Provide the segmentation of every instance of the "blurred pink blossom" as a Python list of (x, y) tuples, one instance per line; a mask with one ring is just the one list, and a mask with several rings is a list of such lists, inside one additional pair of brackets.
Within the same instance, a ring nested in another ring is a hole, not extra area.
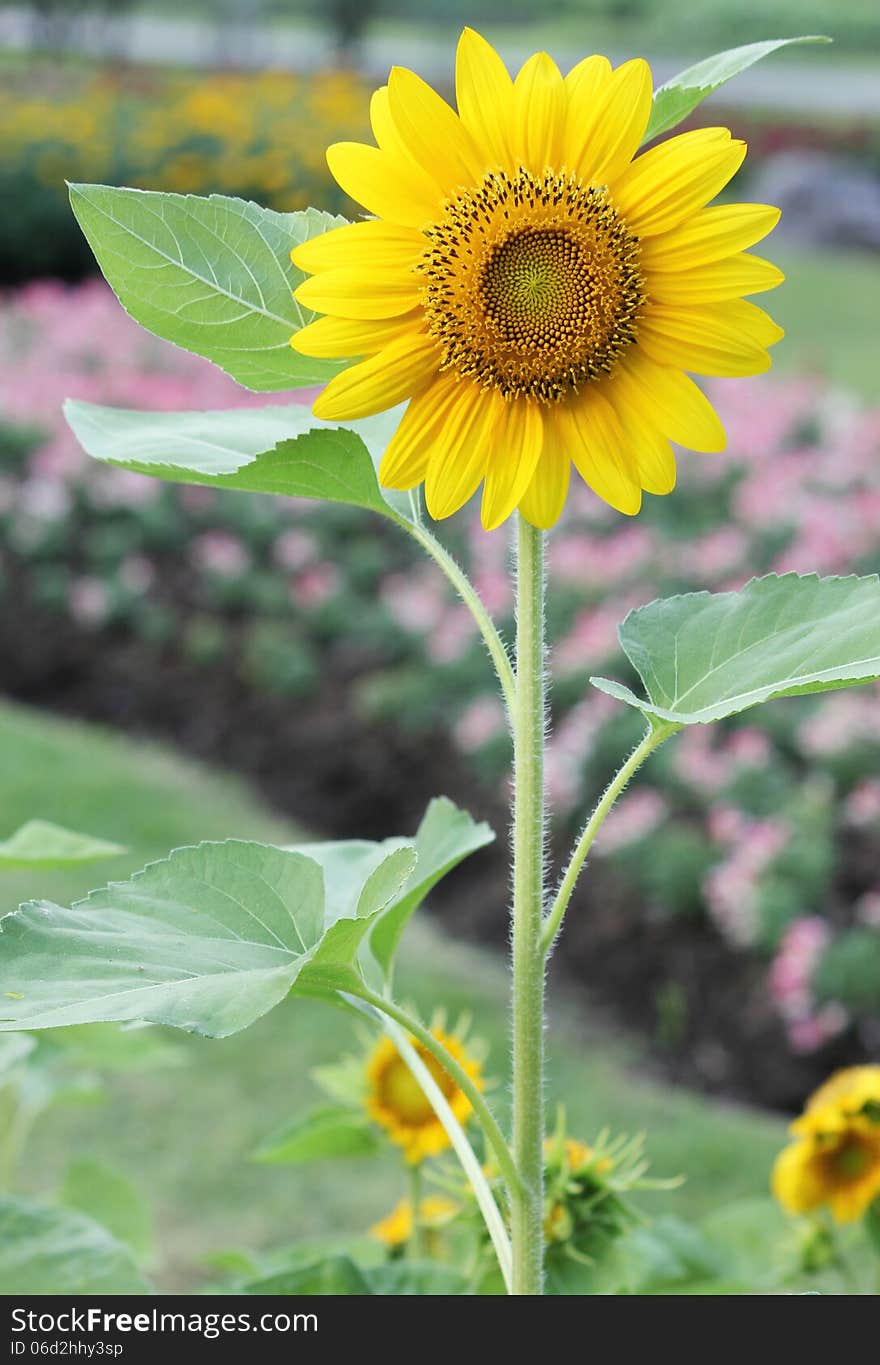
[(728, 855), (713, 867), (704, 879), (703, 888), (710, 914), (725, 938), (738, 947), (750, 946), (755, 941), (758, 930), (758, 893), (761, 876), (790, 839), (790, 828), (782, 819), (750, 820), (741, 830), (738, 840)]
[(339, 591), (341, 581), (340, 572), (335, 563), (323, 562), (309, 568), (295, 578), (291, 587), (291, 598), (298, 606), (308, 609), (313, 609), (322, 605)]
[(91, 576), (83, 576), (78, 578), (71, 584), (68, 595), (68, 604), (71, 617), (79, 624), (91, 630), (103, 624), (107, 617), (109, 609), (109, 595), (107, 587), (103, 581)]
[(665, 819), (668, 813), (668, 805), (662, 796), (654, 789), (648, 786), (642, 786), (624, 795), (612, 810), (602, 827), (594, 848), (598, 854), (608, 855), (639, 841), (655, 830)]
[(796, 1051), (807, 1053), (815, 1050), (846, 1027), (848, 1016), (842, 1006), (832, 1003), (818, 1007), (811, 986), (813, 974), (830, 940), (830, 929), (820, 916), (812, 915), (796, 919), (786, 929), (769, 972), (769, 984), (774, 1003), (785, 1024), (790, 1041)]
[(458, 748), (464, 753), (474, 753), (506, 730), (506, 719), (504, 709), (500, 701), (493, 696), (485, 695), (477, 698), (464, 709), (455, 722), (453, 728), (453, 735)]
[(240, 576), (249, 569), (251, 562), (249, 553), (241, 541), (231, 534), (221, 530), (212, 530), (202, 534), (191, 543), (190, 554), (196, 566), (203, 571), (229, 578)]

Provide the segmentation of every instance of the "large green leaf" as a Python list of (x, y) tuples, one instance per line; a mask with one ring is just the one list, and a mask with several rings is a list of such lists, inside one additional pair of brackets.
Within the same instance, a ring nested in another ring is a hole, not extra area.
[[(142, 1019), (220, 1037), (247, 1027), (287, 995), (295, 983), (333, 987), (354, 979), (353, 959), (373, 917), (382, 911), (380, 898), (369, 899), (370, 914), (356, 919), (340, 916), (331, 898), (325, 901), (323, 872), (316, 861), (302, 854), (260, 844), (232, 840), (182, 849), (121, 883), (113, 883), (68, 909), (46, 902), (33, 902), (0, 920), (0, 1030)], [(411, 875), (415, 851), (406, 846), (392, 852), (395, 876), (382, 866), (375, 872), (389, 896)]]
[(89, 1218), (73, 1210), (49, 1207), (14, 1198), (0, 1198), (0, 1295), (141, 1294), (150, 1292), (128, 1249), (107, 1231)]
[(292, 351), (290, 336), (315, 317), (297, 304), (291, 292), (304, 277), (290, 262), (291, 248), (345, 221), (310, 208), (297, 213), (279, 213), (247, 201), (214, 194), (210, 198), (77, 183), (69, 186), (72, 208), (104, 274), (126, 310), (139, 323), (157, 335), (216, 363), (245, 387), (263, 391), (289, 389), (324, 382), (340, 369), (340, 362), (309, 359)]
[(400, 418), (397, 410), (344, 426), (319, 422), (305, 405), (211, 412), (151, 413), (109, 408), (68, 399), (64, 409), (68, 423), (85, 451), (95, 458), (129, 470), (170, 481), (346, 503), (391, 516), (399, 515), (400, 497), (380, 491), (375, 468)]
[(349, 1257), (343, 1254), (336, 1254), (307, 1265), (292, 1268), (249, 1281), (241, 1287), (241, 1293), (248, 1295), (273, 1295), (296, 1296), (325, 1295), (347, 1296), (368, 1295), (373, 1292), (363, 1270)]
[(831, 42), (829, 38), (817, 35), (806, 35), (797, 37), (758, 42), (737, 47), (712, 56), (684, 70), (659, 87), (654, 93), (653, 108), (644, 140), (648, 141), (678, 125), (705, 99), (734, 77), (765, 57), (782, 48), (798, 44)]
[(788, 574), (751, 580), (741, 591), (716, 594), (701, 592), (660, 600), (629, 613), (619, 631), (622, 646), (643, 682), (648, 699), (637, 697), (629, 688), (603, 678), (590, 679), (597, 688), (638, 709), (654, 721), (678, 726), (715, 721), (773, 698), (819, 692), (876, 680), (880, 675), (880, 580), (877, 576), (834, 578)]
[[(390, 972), (397, 946), (408, 921), (436, 883), (464, 858), (492, 841), (495, 835), (485, 822), (478, 823), (446, 798), (435, 798), (429, 805), (413, 840), (418, 859), (411, 875), (386, 902), (370, 933), (369, 949), (385, 975)], [(296, 846), (295, 850), (314, 858), (323, 868), (329, 896), (338, 904), (346, 906), (348, 915), (357, 914), (357, 900), (362, 885), (401, 843), (398, 839), (380, 842), (362, 841), (331, 842)]]
[(46, 868), (71, 866), (120, 854), (127, 851), (120, 845), (86, 835), (77, 833), (43, 820), (35, 819), (22, 826), (6, 840), (0, 841), (0, 868), (42, 867)]
[(270, 1164), (295, 1164), (330, 1158), (371, 1156), (381, 1149), (379, 1141), (368, 1121), (366, 1111), (338, 1106), (325, 1106), (306, 1115), (298, 1117), (263, 1141), (253, 1155), (255, 1161)]

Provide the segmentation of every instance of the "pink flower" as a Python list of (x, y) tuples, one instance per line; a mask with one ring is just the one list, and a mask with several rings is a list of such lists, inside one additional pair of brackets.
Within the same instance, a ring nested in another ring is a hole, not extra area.
[(848, 1021), (847, 1013), (841, 1005), (833, 1002), (820, 1007), (816, 1004), (811, 985), (814, 972), (830, 940), (830, 928), (821, 917), (813, 915), (796, 919), (787, 928), (770, 969), (768, 978), (772, 997), (785, 1025), (792, 1046), (796, 1051), (806, 1053), (814, 1051), (845, 1028)]
[(68, 605), (71, 617), (79, 624), (90, 629), (100, 627), (106, 619), (109, 611), (109, 596), (107, 586), (100, 580), (90, 576), (82, 576), (71, 584), (68, 595)]
[(249, 553), (241, 541), (227, 532), (218, 530), (203, 533), (193, 541), (190, 548), (191, 557), (198, 568), (206, 572), (229, 578), (239, 577), (249, 569), (251, 562)]
[(298, 606), (308, 609), (313, 609), (322, 605), (338, 592), (340, 584), (340, 573), (335, 564), (325, 562), (314, 565), (296, 578), (291, 588), (291, 597)]
[(626, 793), (612, 810), (602, 827), (596, 843), (596, 852), (605, 855), (616, 852), (643, 839), (664, 821), (668, 813), (667, 802), (653, 788), (645, 786)]
[(880, 824), (880, 781), (873, 779), (867, 779), (858, 784), (846, 797), (843, 807), (843, 817), (845, 822), (854, 828), (865, 828)]
[(475, 753), (506, 730), (506, 719), (504, 709), (499, 700), (489, 695), (479, 697), (468, 705), (457, 719), (453, 727), (453, 734), (458, 748), (465, 753)]
[(711, 869), (704, 880), (703, 888), (710, 914), (724, 936), (736, 946), (748, 946), (755, 941), (758, 931), (758, 894), (761, 877), (790, 839), (790, 827), (779, 819), (750, 820), (741, 830), (738, 840), (726, 857)]
[(273, 548), (273, 557), (280, 568), (294, 572), (302, 569), (316, 558), (318, 553), (318, 544), (314, 535), (299, 528), (291, 528), (282, 532), (275, 541)]

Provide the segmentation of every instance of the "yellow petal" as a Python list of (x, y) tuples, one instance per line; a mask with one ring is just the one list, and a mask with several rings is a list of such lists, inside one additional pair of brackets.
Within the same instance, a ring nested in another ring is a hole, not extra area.
[(812, 1144), (807, 1142), (798, 1142), (789, 1145), (780, 1152), (775, 1161), (772, 1174), (772, 1191), (774, 1196), (787, 1211), (795, 1214), (807, 1212), (823, 1203), (828, 1194), (821, 1173), (821, 1163), (815, 1161)]
[(461, 187), (475, 184), (482, 178), (485, 168), (474, 140), (454, 110), (425, 82), (413, 72), (401, 67), (393, 67), (389, 77), (388, 90), (391, 117), (404, 146), (418, 165), (427, 169), (446, 195), (452, 195)]
[(586, 106), (584, 94), (579, 94), (572, 98), (569, 114), (569, 126), (572, 135), (567, 151), (571, 158), (572, 169), (584, 178), (600, 185), (613, 180), (629, 165), (643, 137), (650, 116), (652, 97), (652, 82), (650, 69), (645, 61), (637, 59), (625, 63), (616, 69), (599, 96)]
[(669, 231), (643, 241), (641, 260), (645, 270), (671, 271), (706, 265), (750, 247), (770, 233), (779, 221), (781, 211), (770, 206), (749, 204), (715, 205), (702, 209)]
[(484, 529), (491, 530), (503, 523), (519, 504), (532, 480), (542, 449), (543, 423), (538, 404), (527, 400), (505, 401), (498, 392), (490, 394), (493, 409), (488, 418), (492, 435), (492, 445), (488, 458), (481, 509), (481, 518)]
[(437, 441), (441, 439), (450, 414), (463, 389), (482, 391), (466, 381), (461, 381), (453, 374), (446, 373), (439, 376), (411, 400), (395, 433), (385, 451), (379, 469), (379, 482), (385, 487), (407, 491), (425, 479), (429, 461)]
[(390, 342), (404, 335), (417, 333), (420, 315), (418, 311), (400, 318), (367, 321), (327, 317), (319, 318), (291, 336), (290, 345), (299, 353), (315, 358), (353, 358), (375, 354)]
[(677, 474), (675, 458), (668, 441), (658, 435), (641, 431), (634, 434), (633, 452), (636, 460), (641, 487), (644, 491), (657, 496), (667, 495), (673, 491), (676, 484)]
[(549, 529), (557, 522), (564, 508), (570, 482), (571, 458), (561, 439), (554, 411), (549, 411), (543, 416), (544, 428), (541, 456), (530, 484), (519, 505), (520, 512), (532, 525), (540, 529)]
[(474, 384), (459, 384), (457, 393), (432, 451), (425, 479), (425, 503), (429, 515), (436, 521), (452, 515), (472, 497), (483, 477), (487, 461), (487, 429), (492, 406), (486, 393)]
[(380, 319), (400, 316), (418, 307), (421, 296), (421, 281), (414, 272), (395, 268), (368, 270), (354, 267), (322, 271), (306, 279), (296, 289), (294, 295), (298, 303), (310, 310), (353, 319)]
[(578, 62), (564, 78), (565, 88), (570, 100), (577, 99), (582, 112), (590, 107), (593, 100), (600, 94), (611, 79), (612, 71), (610, 63), (606, 57), (594, 54)]
[(784, 282), (784, 273), (769, 261), (747, 253), (741, 253), (704, 266), (693, 266), (673, 271), (651, 270), (648, 279), (648, 291), (651, 298), (663, 303), (678, 305), (700, 304), (724, 301), (769, 290)]
[(440, 200), (431, 194), (418, 191), (402, 182), (399, 162), (382, 150), (364, 144), (349, 142), (332, 144), (327, 150), (326, 157), (331, 174), (346, 193), (369, 212), (396, 223), (418, 229), (425, 227), (436, 219), (440, 211)]
[(589, 386), (560, 406), (557, 417), (563, 441), (578, 472), (590, 488), (607, 503), (624, 514), (633, 515), (639, 511), (641, 504), (641, 492), (635, 460), (628, 452), (624, 432), (610, 403), (593, 386)]
[(674, 489), (676, 481), (676, 469), (675, 460), (669, 442), (657, 424), (639, 406), (626, 402), (621, 388), (613, 383), (603, 389), (614, 409), (623, 430), (627, 451), (636, 464), (640, 486), (644, 491), (656, 495), (666, 495)]
[(371, 219), (348, 224), (310, 239), (294, 248), (290, 253), (293, 264), (299, 269), (309, 274), (326, 269), (342, 268), (354, 264), (354, 258), (361, 256), (365, 269), (394, 267), (411, 268), (426, 248), (426, 239), (415, 230), (378, 219)]
[(323, 420), (336, 421), (351, 420), (376, 413), (392, 407), (414, 394), (437, 372), (440, 357), (435, 344), (429, 337), (407, 335), (390, 343), (378, 353), (345, 370), (330, 381), (313, 404), (313, 414)]
[(679, 368), (702, 374), (735, 377), (760, 373), (768, 369), (771, 363), (765, 349), (783, 334), (767, 315), (753, 305), (738, 300), (711, 306), (680, 308), (658, 305), (650, 307), (638, 322), (638, 340), (647, 355), (660, 364)]
[(378, 145), (389, 157), (403, 185), (422, 200), (439, 201), (445, 196), (440, 178), (433, 174), (433, 166), (419, 163), (409, 150), (392, 115), (388, 85), (374, 91), (370, 103), (370, 114), (371, 126)]
[(514, 85), (514, 127), (513, 140), (514, 152), (522, 167), (540, 177), (548, 168), (557, 169), (562, 160), (567, 102), (561, 73), (547, 53), (540, 52), (533, 55), (521, 68)]
[(456, 57), (456, 96), (460, 119), (485, 157), (486, 169), (494, 166), (509, 167), (511, 159), (509, 133), (513, 119), (513, 83), (501, 58), (492, 46), (471, 28), (464, 28), (459, 42)]
[(639, 237), (646, 237), (667, 231), (715, 197), (740, 167), (746, 151), (745, 142), (731, 139), (728, 130), (719, 128), (697, 130), (674, 137), (642, 154), (615, 181), (612, 187), (614, 201), (630, 227)]
[(663, 434), (681, 445), (696, 451), (712, 453), (724, 450), (726, 445), (725, 431), (713, 407), (694, 381), (680, 370), (656, 364), (637, 348), (623, 358), (609, 384), (609, 389), (616, 411), (631, 409), (642, 427), (656, 426)]

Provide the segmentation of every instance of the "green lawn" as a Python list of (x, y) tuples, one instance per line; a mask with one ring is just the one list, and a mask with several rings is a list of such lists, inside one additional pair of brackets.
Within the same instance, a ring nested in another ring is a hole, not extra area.
[[(22, 1186), (29, 1191), (51, 1193), (71, 1156), (86, 1155), (112, 1163), (136, 1182), (156, 1212), (160, 1284), (177, 1290), (199, 1283), (207, 1255), (225, 1248), (267, 1248), (304, 1236), (363, 1229), (401, 1195), (403, 1179), (394, 1160), (284, 1168), (249, 1164), (247, 1155), (261, 1137), (320, 1097), (308, 1075), (312, 1067), (362, 1045), (348, 1018), (326, 1007), (298, 1001), (279, 1008), (248, 1031), (223, 1043), (175, 1033), (178, 1066), (115, 1077), (102, 1104), (57, 1108), (46, 1117), (28, 1149)], [(259, 804), (243, 784), (98, 730), (8, 706), (0, 708), (0, 751), (4, 756), (3, 836), (29, 816), (40, 815), (129, 845), (132, 854), (107, 865), (106, 877), (118, 876), (178, 844), (233, 835), (279, 839), (291, 832)], [(568, 1096), (571, 1130), (589, 1137), (605, 1124), (631, 1132), (647, 1129), (656, 1173), (687, 1173), (687, 1184), (677, 1192), (643, 1197), (645, 1207), (698, 1215), (730, 1200), (764, 1193), (771, 1159), (784, 1133), (780, 1123), (733, 1108), (711, 1104), (650, 1082), (637, 1070), (634, 1047), (601, 1035), (573, 999), (556, 1000), (550, 1026), (550, 1094)], [(481, 952), (452, 944), (425, 923), (415, 929), (400, 969), (401, 987), (425, 1010), (444, 1000), (454, 1018), (462, 1009), (473, 1013), (476, 1031), (491, 1043), (490, 1068), (503, 1098), (507, 1049), (503, 964)], [(5, 876), (3, 910), (36, 893), (65, 901), (105, 878), (99, 871)]]
[(770, 294), (754, 300), (765, 305), (776, 320), (786, 328), (787, 336), (773, 349), (774, 369), (783, 372), (814, 372), (876, 404), (880, 399), (880, 386), (877, 369), (877, 319), (880, 314), (880, 272), (873, 257), (855, 252), (810, 251), (775, 245), (772, 238), (766, 245), (766, 254), (786, 272), (786, 282)]

